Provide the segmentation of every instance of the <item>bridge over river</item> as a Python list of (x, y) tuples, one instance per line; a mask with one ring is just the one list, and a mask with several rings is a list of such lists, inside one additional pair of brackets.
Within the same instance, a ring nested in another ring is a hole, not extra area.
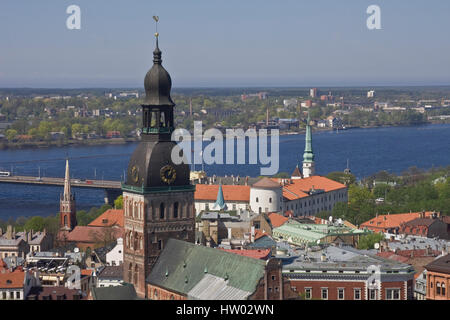
[[(81, 179), (71, 178), (71, 186), (74, 188), (80, 188), (103, 189), (105, 192), (105, 203), (112, 204), (115, 199), (122, 194), (121, 185), (120, 181), (103, 180)], [(64, 178), (45, 177), (23, 176), (0, 176), (0, 183), (17, 184), (35, 185), (46, 186), (64, 186)]]

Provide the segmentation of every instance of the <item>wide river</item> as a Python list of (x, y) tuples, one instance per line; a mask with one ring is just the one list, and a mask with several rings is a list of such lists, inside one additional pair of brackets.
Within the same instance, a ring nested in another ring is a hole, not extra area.
[[(340, 131), (313, 132), (313, 148), (315, 156), (317, 174), (324, 175), (333, 171), (343, 171), (346, 167), (348, 158), (351, 171), (360, 179), (382, 170), (398, 174), (412, 166), (428, 169), (434, 166), (450, 166), (450, 124), (446, 125), (431, 125), (408, 127), (394, 127), (363, 129), (352, 129)], [(15, 174), (40, 176), (64, 177), (65, 157), (70, 157), (71, 176), (76, 178), (122, 180), (130, 157), (136, 146), (135, 143), (117, 145), (68, 147), (35, 149), (9, 150), (0, 150), (0, 169), (11, 171)], [(50, 187), (0, 184), (0, 219), (6, 220), (12, 217), (40, 215), (45, 216), (59, 212), (59, 196), (62, 191), (62, 187)], [(279, 171), (291, 173), (297, 163), (301, 163), (304, 146), (304, 135), (280, 135), (280, 158)], [(208, 175), (225, 175), (256, 176), (260, 175), (260, 165), (205, 165), (204, 168)], [(97, 190), (74, 189), (77, 197), (77, 209), (80, 210), (102, 205), (104, 201), (104, 191)], [(197, 165), (195, 169), (199, 170), (201, 166)]]

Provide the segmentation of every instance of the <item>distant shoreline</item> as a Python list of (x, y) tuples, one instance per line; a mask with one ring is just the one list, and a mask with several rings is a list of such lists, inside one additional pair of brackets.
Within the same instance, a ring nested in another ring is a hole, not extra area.
[[(123, 144), (139, 142), (140, 138), (113, 138), (111, 139), (106, 139), (72, 140), (64, 141), (58, 140), (53, 141), (23, 142), (14, 142), (0, 141), (0, 151), (5, 150), (35, 149), (59, 147), (76, 146), (85, 146), (106, 145)], [(368, 126), (349, 126), (344, 129), (328, 128), (320, 128), (314, 127), (312, 132), (341, 131), (347, 131), (353, 129), (371, 129), (378, 128), (401, 127), (417, 127), (427, 125), (447, 124), (449, 123), (435, 122), (426, 122), (421, 124), (407, 125), (390, 125)], [(301, 134), (305, 134), (305, 130), (303, 129), (298, 131), (284, 131), (279, 133), (280, 136)], [(270, 136), (270, 130), (268, 135)]]

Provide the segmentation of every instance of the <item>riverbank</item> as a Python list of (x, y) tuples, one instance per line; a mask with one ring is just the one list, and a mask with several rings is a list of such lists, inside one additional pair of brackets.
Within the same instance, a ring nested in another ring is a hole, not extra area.
[[(84, 146), (125, 144), (140, 141), (138, 137), (134, 138), (123, 138), (101, 139), (93, 139), (77, 140), (73, 139), (67, 140), (39, 141), (17, 142), (0, 141), (0, 150), (15, 149), (49, 148), (53, 147)], [(389, 125), (367, 126), (346, 126), (345, 129), (339, 129), (327, 127), (323, 128), (314, 127), (312, 132), (320, 132), (335, 131), (357, 129), (387, 128), (393, 127), (416, 127), (426, 125), (446, 124), (448, 122), (436, 121), (430, 121), (425, 123), (410, 125), (401, 124), (395, 125), (393, 124)], [(294, 131), (283, 131), (279, 132), (280, 136), (286, 135), (305, 134), (305, 129)], [(270, 137), (270, 131), (268, 133)]]

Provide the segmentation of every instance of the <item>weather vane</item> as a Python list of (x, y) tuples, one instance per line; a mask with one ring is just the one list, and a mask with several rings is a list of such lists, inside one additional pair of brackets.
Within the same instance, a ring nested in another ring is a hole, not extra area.
[(157, 16), (153, 16), (154, 21), (155, 19), (156, 25), (156, 29), (155, 36), (157, 39), (159, 35), (158, 30), (158, 25), (159, 17)]

